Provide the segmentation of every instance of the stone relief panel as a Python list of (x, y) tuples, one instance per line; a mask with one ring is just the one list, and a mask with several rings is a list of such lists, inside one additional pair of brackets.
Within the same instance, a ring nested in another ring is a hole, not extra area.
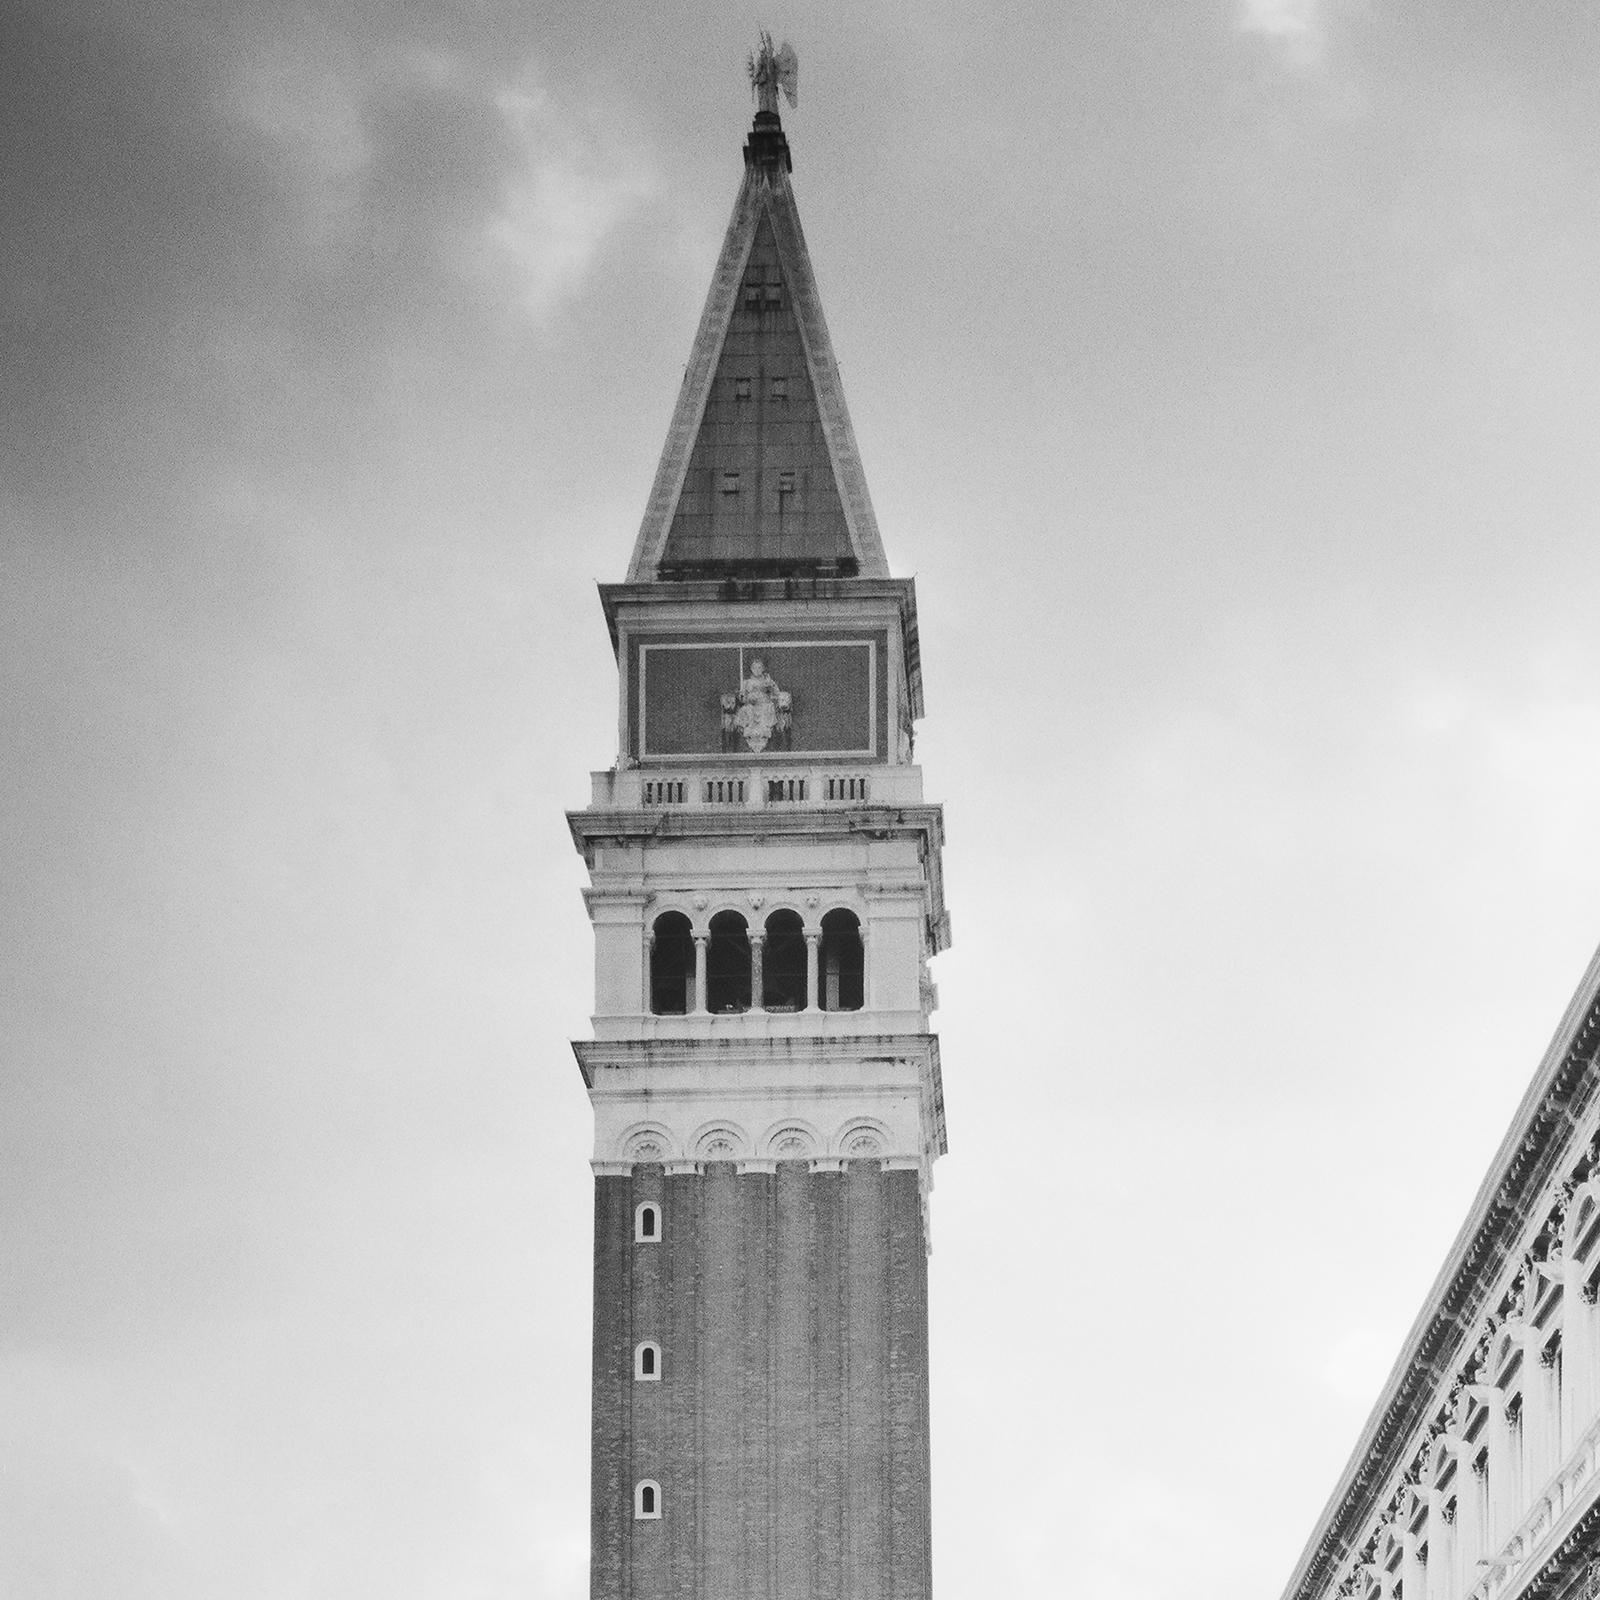
[(636, 1162), (663, 1162), (675, 1155), (676, 1145), (669, 1132), (659, 1125), (647, 1124), (628, 1131), (622, 1138), (620, 1154), (624, 1160)]
[(693, 1147), (695, 1159), (702, 1161), (728, 1161), (737, 1159), (749, 1153), (750, 1142), (742, 1130), (732, 1123), (717, 1123), (701, 1129), (695, 1136)]
[(849, 1159), (862, 1159), (885, 1156), (890, 1149), (887, 1129), (881, 1124), (869, 1119), (854, 1119), (842, 1128), (836, 1142), (838, 1153)]
[(786, 1122), (768, 1134), (766, 1141), (766, 1154), (779, 1160), (808, 1159), (821, 1151), (821, 1141), (814, 1131), (806, 1125), (796, 1122)]

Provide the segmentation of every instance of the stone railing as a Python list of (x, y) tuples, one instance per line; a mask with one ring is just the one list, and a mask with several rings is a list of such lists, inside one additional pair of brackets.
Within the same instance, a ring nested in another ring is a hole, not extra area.
[(1523, 1580), (1535, 1576), (1541, 1564), (1538, 1559), (1552, 1534), (1571, 1513), (1593, 1503), (1600, 1485), (1595, 1472), (1600, 1462), (1600, 1419), (1596, 1420), (1555, 1476), (1533, 1502), (1523, 1520), (1498, 1553), (1483, 1563), (1487, 1572), (1467, 1593), (1463, 1600), (1509, 1600), (1522, 1588)]
[(708, 764), (691, 768), (617, 769), (592, 774), (592, 805), (599, 808), (721, 811), (807, 807), (841, 808), (922, 803), (921, 768), (909, 765), (741, 765)]

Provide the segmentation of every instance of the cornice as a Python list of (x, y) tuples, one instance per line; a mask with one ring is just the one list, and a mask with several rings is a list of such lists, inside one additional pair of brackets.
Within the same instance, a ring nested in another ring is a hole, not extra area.
[(679, 839), (800, 838), (827, 839), (860, 836), (876, 839), (914, 837), (925, 840), (933, 852), (943, 848), (943, 808), (937, 804), (921, 803), (901, 806), (800, 807), (779, 809), (611, 809), (591, 807), (565, 813), (576, 849), (587, 856), (587, 847), (594, 842)]
[(724, 1039), (637, 1039), (572, 1041), (572, 1048), (586, 1087), (593, 1089), (595, 1068), (610, 1066), (640, 1067), (714, 1064), (732, 1070), (760, 1068), (781, 1059), (806, 1064), (850, 1065), (897, 1060), (929, 1063), (937, 1078), (940, 1060), (938, 1035), (930, 1033), (899, 1033)]
[(1414, 1437), (1437, 1408), (1461, 1343), (1472, 1335), (1538, 1207), (1569, 1154), (1572, 1134), (1600, 1091), (1600, 954), (1596, 954), (1519, 1108), (1404, 1345), (1399, 1358), (1284, 1593), (1284, 1600), (1315, 1600), (1362, 1540)]
[(619, 614), (624, 607), (681, 611), (693, 606), (830, 604), (842, 603), (851, 607), (885, 601), (899, 612), (910, 640), (916, 637), (916, 588), (913, 578), (798, 575), (788, 577), (734, 576), (719, 579), (659, 580), (598, 584), (598, 589), (614, 652), (619, 644)]

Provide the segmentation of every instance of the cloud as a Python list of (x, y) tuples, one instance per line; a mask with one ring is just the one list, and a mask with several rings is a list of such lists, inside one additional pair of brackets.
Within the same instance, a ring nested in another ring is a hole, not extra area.
[(1503, 693), (1475, 698), (1459, 689), (1436, 691), (1418, 706), (1417, 714), (1435, 735), (1435, 752), (1454, 744), (1460, 757), (1519, 844), (1517, 859), (1520, 871), (1558, 881), (1591, 838), (1596, 805), (1600, 803), (1600, 701), (1576, 685), (1513, 696)]
[(1393, 1332), (1368, 1325), (1359, 1325), (1345, 1330), (1327, 1350), (1317, 1374), (1320, 1381), (1342, 1399), (1354, 1402), (1370, 1401), (1377, 1393), (1396, 1357), (1398, 1341)]
[(1262, 35), (1275, 45), (1290, 64), (1299, 67), (1311, 67), (1321, 59), (1325, 38), (1322, 0), (1242, 0), (1239, 25), (1243, 32)]
[(237, 110), (247, 121), (294, 155), (301, 164), (320, 174), (336, 178), (356, 171), (367, 164), (371, 152), (361, 124), (360, 110), (354, 93), (331, 68), (299, 59), (279, 48), (246, 69), (239, 82)]
[(303, 209), (302, 226), (305, 244), (319, 255), (336, 242), (360, 194), (360, 178), (372, 159), (372, 149), (363, 122), (359, 93), (329, 64), (316, 60), (310, 52), (279, 45), (246, 65), (232, 89), (230, 109), (233, 115), (266, 139), (296, 175), (294, 190)]
[(508, 89), (496, 97), (496, 105), (523, 157), (487, 227), (488, 242), (512, 265), (519, 280), (519, 301), (532, 319), (541, 324), (582, 287), (606, 240), (630, 209), (655, 191), (657, 181), (649, 163), (636, 151), (603, 137), (565, 113), (548, 95), (538, 90)]

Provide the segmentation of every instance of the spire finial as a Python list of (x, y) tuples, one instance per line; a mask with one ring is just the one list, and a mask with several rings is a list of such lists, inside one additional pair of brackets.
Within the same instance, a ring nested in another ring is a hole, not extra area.
[(786, 40), (781, 47), (775, 47), (770, 32), (762, 28), (758, 48), (747, 56), (747, 71), (753, 94), (758, 101), (758, 112), (778, 116), (778, 92), (780, 87), (791, 108), (798, 104), (798, 57), (791, 44)]

